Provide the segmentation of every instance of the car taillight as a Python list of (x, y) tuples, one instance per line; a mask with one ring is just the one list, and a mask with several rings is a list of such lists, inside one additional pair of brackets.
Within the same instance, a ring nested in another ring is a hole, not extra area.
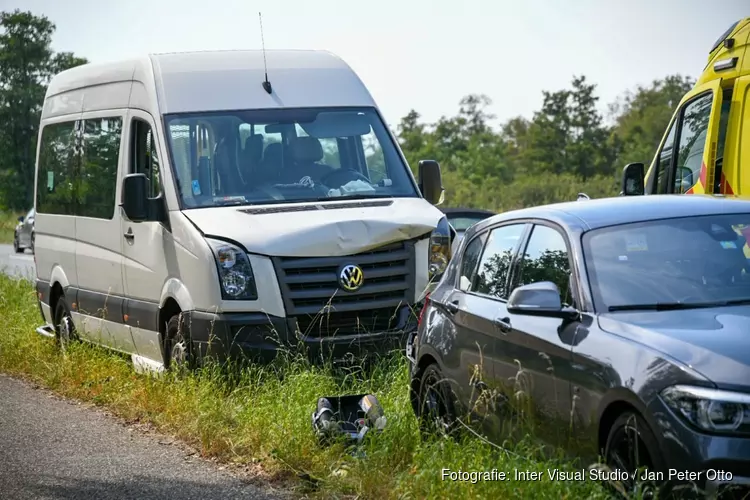
[(418, 320), (418, 327), (421, 326), (422, 320), (426, 309), (428, 305), (429, 301), (430, 294), (429, 293), (425, 295), (424, 303), (420, 312)]

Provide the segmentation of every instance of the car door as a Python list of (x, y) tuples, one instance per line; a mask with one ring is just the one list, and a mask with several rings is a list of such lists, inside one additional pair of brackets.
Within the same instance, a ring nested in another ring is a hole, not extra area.
[[(510, 314), (506, 311), (500, 321), (506, 323), (507, 334), (497, 337), (497, 351), (503, 361), (495, 365), (502, 370), (499, 377), (512, 381), (513, 395), (524, 397), (516, 398), (513, 404), (522, 405), (514, 409), (533, 413), (533, 419), (525, 419), (536, 426), (535, 431), (547, 442), (559, 445), (564, 444), (569, 434), (559, 430), (569, 428), (572, 403), (570, 376), (572, 372), (572, 344), (578, 323), (555, 318), (540, 317), (528, 315)], [(571, 258), (568, 242), (561, 228), (554, 225), (539, 222), (534, 224), (519, 254), (509, 292), (521, 285), (550, 280), (557, 285), (561, 293), (563, 303), (575, 307), (577, 301), (572, 295), (576, 287), (571, 284)]]
[[(126, 295), (125, 312), (133, 339), (135, 354), (157, 361), (163, 358), (158, 334), (159, 330), (158, 320), (161, 292), (168, 278), (170, 265), (166, 258), (168, 248), (174, 248), (171, 233), (165, 223), (148, 221), (135, 223), (131, 221), (123, 213), (119, 234), (123, 257), (123, 264)], [(128, 152), (126, 156), (127, 174), (142, 173), (146, 175), (149, 181), (149, 197), (154, 198), (161, 196), (163, 200), (160, 170), (160, 150), (154, 121), (150, 114), (139, 110), (130, 110), (128, 117)], [(173, 273), (177, 273), (176, 269), (172, 268)]]
[(125, 149), (122, 139), (124, 112), (109, 110), (87, 113), (82, 122), (82, 155), (78, 174), (76, 178), (78, 183), (75, 232), (76, 240), (75, 255), (78, 280), (78, 289), (75, 307), (81, 316), (82, 326), (80, 333), (91, 341), (126, 352), (130, 351), (132, 343), (128, 330), (123, 324), (123, 312), (122, 308), (124, 296), (120, 234), (120, 210), (117, 205), (121, 151)]
[(501, 381), (497, 380), (497, 367), (496, 339), (503, 334), (502, 329), (495, 321), (500, 311), (504, 309), (507, 297), (506, 288), (511, 263), (526, 228), (526, 223), (510, 223), (493, 228), (484, 235), (476, 236), (468, 243), (455, 289), (444, 301), (451, 312), (456, 328), (460, 354), (461, 380), (466, 381), (475, 413), (487, 418), (484, 423), (485, 431), (491, 434), (497, 432), (495, 417), (497, 413), (493, 408), (496, 403)]

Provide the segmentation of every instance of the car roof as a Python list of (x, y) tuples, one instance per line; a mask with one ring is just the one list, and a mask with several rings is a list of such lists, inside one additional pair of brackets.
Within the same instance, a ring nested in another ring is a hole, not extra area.
[(750, 213), (750, 198), (734, 196), (708, 195), (668, 195), (623, 196), (550, 204), (506, 212), (484, 220), (475, 226), (477, 230), (502, 221), (515, 219), (534, 218), (546, 219), (569, 225), (578, 225), (583, 230), (587, 230), (616, 225), (654, 220), (683, 217), (740, 213)]

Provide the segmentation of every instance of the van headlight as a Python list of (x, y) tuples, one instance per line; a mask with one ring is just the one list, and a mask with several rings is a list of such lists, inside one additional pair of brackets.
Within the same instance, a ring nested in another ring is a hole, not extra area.
[(677, 385), (665, 389), (661, 394), (663, 400), (672, 410), (691, 424), (701, 430), (716, 433), (750, 433), (750, 395), (748, 394), (706, 388)]
[(235, 245), (220, 240), (206, 239), (213, 252), (217, 267), (223, 300), (257, 300), (257, 289), (250, 261), (246, 253)]
[(451, 257), (450, 228), (447, 218), (444, 217), (439, 220), (437, 227), (433, 231), (430, 237), (428, 266), (429, 264), (429, 277), (431, 281), (439, 279), (446, 269)]

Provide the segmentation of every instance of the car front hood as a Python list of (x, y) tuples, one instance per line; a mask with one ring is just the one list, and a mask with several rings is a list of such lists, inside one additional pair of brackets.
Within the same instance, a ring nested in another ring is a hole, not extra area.
[(430, 234), (444, 214), (421, 198), (396, 198), (332, 202), (299, 203), (276, 205), (218, 207), (184, 210), (183, 214), (207, 237), (227, 238), (242, 244), (248, 252), (271, 256), (300, 257), (341, 256), (364, 252), (391, 243)]
[(750, 349), (747, 348), (750, 340), (750, 306), (727, 307), (653, 312), (622, 312), (599, 315), (599, 325), (603, 330), (628, 338), (661, 352), (698, 372), (719, 386), (744, 387), (750, 386)]

